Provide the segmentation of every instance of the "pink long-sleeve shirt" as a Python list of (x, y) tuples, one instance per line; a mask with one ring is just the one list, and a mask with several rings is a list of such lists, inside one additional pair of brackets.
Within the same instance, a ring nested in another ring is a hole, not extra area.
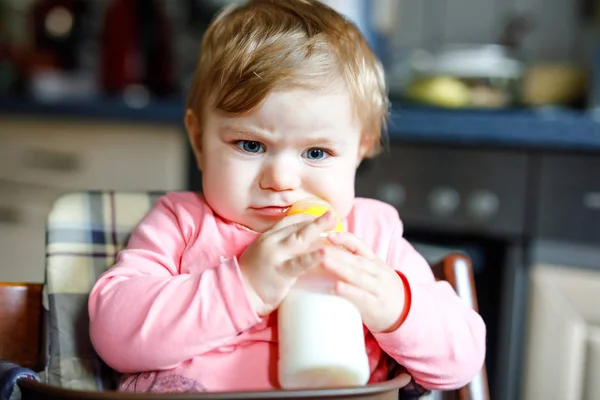
[[(120, 253), (115, 266), (102, 275), (91, 291), (89, 305), (91, 340), (100, 357), (112, 368), (126, 374), (121, 389), (129, 391), (218, 391), (278, 389), (277, 370), (278, 349), (276, 313), (261, 318), (252, 308), (245, 290), (237, 260), (247, 247), (260, 234), (221, 219), (211, 209), (200, 194), (179, 192), (162, 197), (134, 231), (125, 250)], [(469, 382), (481, 369), (485, 356), (485, 326), (480, 316), (460, 300), (448, 283), (435, 281), (429, 265), (403, 237), (403, 228), (396, 209), (375, 200), (357, 198), (351, 212), (344, 221), (345, 228), (357, 236), (391, 267), (404, 274), (411, 300), (406, 319), (396, 331), (372, 334), (365, 329), (365, 337), (371, 372), (371, 382), (386, 380), (389, 356), (407, 369), (416, 382), (429, 389), (442, 390), (460, 387)]]

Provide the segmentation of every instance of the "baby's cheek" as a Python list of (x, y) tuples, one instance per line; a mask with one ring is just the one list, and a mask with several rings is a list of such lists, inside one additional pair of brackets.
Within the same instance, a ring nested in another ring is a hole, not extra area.
[(341, 189), (336, 194), (335, 198), (331, 203), (333, 207), (337, 212), (342, 219), (346, 218), (351, 211), (353, 207), (354, 203), (354, 192), (353, 188), (351, 189), (345, 188), (345, 190)]

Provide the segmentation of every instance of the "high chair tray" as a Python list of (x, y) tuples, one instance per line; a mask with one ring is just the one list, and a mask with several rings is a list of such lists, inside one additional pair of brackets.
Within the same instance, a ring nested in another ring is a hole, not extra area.
[(385, 382), (358, 387), (333, 389), (311, 390), (288, 390), (244, 392), (199, 393), (181, 394), (129, 393), (109, 391), (98, 392), (92, 391), (84, 391), (67, 389), (42, 383), (27, 379), (20, 380), (18, 384), (22, 394), (22, 400), (224, 400), (265, 399), (272, 400), (295, 399), (332, 399), (341, 400), (348, 399), (383, 400), (398, 400), (398, 389), (403, 387), (410, 382), (410, 375), (402, 374), (397, 377)]

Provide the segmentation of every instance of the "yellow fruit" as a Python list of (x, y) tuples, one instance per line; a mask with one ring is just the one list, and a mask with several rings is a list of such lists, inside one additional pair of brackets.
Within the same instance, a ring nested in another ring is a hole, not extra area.
[(328, 232), (343, 232), (344, 228), (341, 220), (338, 214), (334, 211), (329, 203), (319, 198), (315, 197), (305, 199), (301, 200), (293, 204), (288, 211), (286, 215), (306, 214), (318, 217), (324, 215), (328, 210), (332, 210), (338, 222), (336, 227)]
[(468, 86), (458, 79), (442, 76), (435, 76), (423, 78), (416, 80), (409, 85), (407, 92), (408, 97), (413, 100), (429, 104), (452, 108), (465, 107), (469, 105), (470, 99), (470, 92)]

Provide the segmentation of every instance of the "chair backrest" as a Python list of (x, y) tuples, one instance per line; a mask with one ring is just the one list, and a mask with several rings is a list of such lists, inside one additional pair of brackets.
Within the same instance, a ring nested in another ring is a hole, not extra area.
[(21, 366), (35, 370), (43, 369), (43, 361), (40, 353), (42, 336), (39, 329), (42, 324), (42, 286), (38, 284), (16, 283), (0, 283), (0, 360), (9, 360)]
[[(462, 300), (472, 308), (478, 311), (478, 307), (475, 283), (471, 262), (469, 258), (464, 254), (454, 253), (446, 256), (436, 264), (431, 267), (437, 280), (445, 280), (452, 286)], [(462, 400), (489, 400), (489, 389), (485, 365), (478, 375), (466, 386), (456, 391), (443, 393), (442, 398), (454, 398)]]
[(114, 263), (117, 254), (125, 245), (132, 231), (162, 193), (91, 192), (67, 193), (55, 202), (47, 220), (47, 243), (46, 280), (44, 294), (44, 304), (47, 310), (47, 338), (45, 380), (52, 385), (73, 389), (98, 390), (112, 390), (116, 384), (116, 375), (99, 358), (92, 347), (89, 336), (87, 305), (89, 293), (98, 277)]

